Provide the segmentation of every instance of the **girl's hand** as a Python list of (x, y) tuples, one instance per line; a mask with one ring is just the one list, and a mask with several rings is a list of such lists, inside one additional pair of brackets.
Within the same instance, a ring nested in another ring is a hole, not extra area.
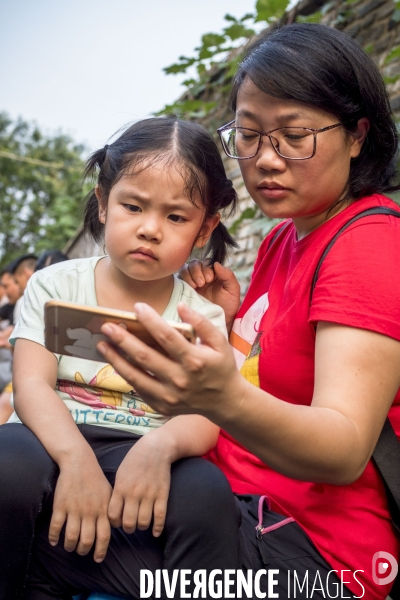
[(112, 490), (97, 461), (89, 456), (90, 455), (70, 457), (66, 464), (60, 465), (60, 473), (56, 487), (52, 515), (49, 532), (49, 540), (51, 545), (57, 545), (62, 527), (66, 523), (64, 547), (69, 553), (76, 550), (79, 555), (87, 555), (95, 542), (94, 560), (99, 563), (105, 558), (110, 538), (110, 525), (107, 512)]
[(179, 274), (180, 277), (201, 295), (211, 302), (221, 306), (224, 310), (228, 327), (230, 329), (239, 307), (240, 301), (240, 286), (232, 270), (231, 270), (216, 262), (213, 267), (209, 266), (206, 261), (201, 261), (194, 259), (182, 267)]
[(126, 358), (109, 344), (102, 342), (97, 346), (107, 362), (111, 363), (122, 377), (131, 384), (143, 399), (159, 413), (171, 416), (194, 413), (208, 417), (212, 421), (222, 426), (239, 412), (247, 382), (237, 370), (232, 349), (223, 334), (204, 317), (183, 304), (179, 305), (179, 313), (183, 321), (193, 325), (201, 344), (191, 344), (172, 328), (152, 308), (144, 304), (136, 304), (133, 308), (141, 322), (155, 339), (165, 350), (168, 356), (164, 356), (148, 346), (119, 326), (107, 323), (102, 328), (102, 332), (109, 337), (113, 344), (121, 349)]
[(171, 462), (162, 446), (154, 441), (150, 432), (137, 441), (128, 453), (117, 471), (115, 484), (108, 510), (108, 516), (111, 523), (114, 527), (122, 527), (126, 533), (133, 533), (136, 529), (147, 530), (154, 516), (152, 532), (155, 537), (161, 535), (165, 522), (170, 485)]

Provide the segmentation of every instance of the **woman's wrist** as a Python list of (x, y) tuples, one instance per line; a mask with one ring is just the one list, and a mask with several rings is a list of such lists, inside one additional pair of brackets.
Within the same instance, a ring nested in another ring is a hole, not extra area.
[(213, 413), (206, 416), (223, 429), (227, 429), (230, 425), (240, 421), (247, 410), (244, 406), (248, 400), (249, 392), (251, 393), (251, 388), (256, 389), (243, 377), (239, 371), (236, 371), (234, 376), (231, 380), (230, 385), (225, 388), (220, 402), (215, 402), (213, 408)]

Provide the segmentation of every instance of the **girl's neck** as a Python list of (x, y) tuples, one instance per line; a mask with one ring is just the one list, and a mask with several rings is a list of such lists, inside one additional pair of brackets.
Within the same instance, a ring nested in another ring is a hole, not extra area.
[(173, 274), (161, 279), (146, 281), (136, 280), (127, 276), (116, 268), (107, 256), (98, 261), (95, 270), (95, 286), (97, 302), (99, 306), (121, 310), (132, 311), (135, 302), (143, 302), (148, 304), (160, 314), (164, 312), (168, 304), (171, 297), (174, 285), (174, 281)]

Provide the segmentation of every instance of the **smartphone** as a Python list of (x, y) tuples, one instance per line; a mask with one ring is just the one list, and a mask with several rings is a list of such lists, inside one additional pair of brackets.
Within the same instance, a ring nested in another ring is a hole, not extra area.
[[(101, 333), (101, 327), (105, 322), (115, 323), (125, 328), (149, 346), (165, 354), (165, 350), (159, 345), (139, 321), (133, 312), (129, 312), (99, 307), (90, 307), (69, 302), (50, 300), (45, 305), (45, 347), (53, 353), (103, 362), (104, 358), (97, 350), (97, 345), (101, 340), (109, 341), (108, 337)], [(189, 342), (194, 343), (196, 339), (195, 332), (191, 325), (178, 322), (166, 321), (183, 335)]]

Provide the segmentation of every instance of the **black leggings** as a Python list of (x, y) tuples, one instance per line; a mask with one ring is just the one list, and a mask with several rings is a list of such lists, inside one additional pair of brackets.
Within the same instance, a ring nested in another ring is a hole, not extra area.
[[(201, 458), (191, 458), (178, 461), (172, 465), (170, 495), (164, 533), (158, 538), (152, 537), (151, 528), (128, 535), (121, 529), (112, 528), (112, 537), (105, 560), (100, 564), (94, 563), (92, 551), (86, 556), (65, 552), (62, 538), (55, 549), (48, 543), (48, 530), (58, 469), (34, 434), (20, 423), (0, 426), (0, 600), (28, 599), (32, 600), (69, 599), (80, 592), (97, 591), (128, 598), (139, 598), (140, 570), (172, 569), (236, 569), (238, 562), (238, 529), (240, 517), (227, 480), (218, 468)], [(96, 426), (80, 425), (79, 429), (90, 444), (108, 480), (114, 484), (116, 470), (129, 450), (139, 437), (132, 434)]]
[[(172, 464), (171, 485), (166, 522), (163, 534), (158, 538), (152, 537), (151, 528), (128, 535), (121, 529), (112, 528), (112, 536), (105, 560), (99, 564), (94, 562), (92, 552), (85, 556), (64, 551), (62, 538), (55, 549), (48, 543), (48, 532), (58, 468), (33, 433), (20, 423), (0, 426), (0, 600), (67, 600), (81, 592), (97, 591), (125, 598), (140, 598), (140, 569), (146, 569), (153, 573), (158, 569), (167, 569), (170, 574), (175, 569), (197, 571), (251, 569), (254, 574), (260, 570), (278, 569), (279, 574), (273, 578), (279, 582), (272, 588), (282, 598), (327, 598), (326, 594), (316, 592), (311, 596), (310, 591), (316, 572), (325, 581), (330, 568), (297, 524), (292, 522), (258, 538), (256, 534), (258, 496), (234, 497), (223, 473), (211, 463), (199, 458), (184, 459)], [(98, 426), (79, 425), (79, 429), (90, 444), (108, 480), (113, 485), (118, 467), (139, 436)], [(306, 574), (310, 583), (290, 596), (291, 575), (295, 570), (298, 582), (303, 582)], [(263, 527), (274, 524), (286, 518), (266, 510), (263, 514)], [(268, 592), (268, 576), (261, 576), (261, 590)], [(337, 598), (352, 598), (352, 594), (345, 589)], [(189, 593), (195, 587), (193, 582), (185, 590)], [(181, 598), (179, 584), (174, 597)], [(329, 576), (331, 585), (338, 581), (335, 577)], [(205, 598), (212, 597), (207, 589)]]

